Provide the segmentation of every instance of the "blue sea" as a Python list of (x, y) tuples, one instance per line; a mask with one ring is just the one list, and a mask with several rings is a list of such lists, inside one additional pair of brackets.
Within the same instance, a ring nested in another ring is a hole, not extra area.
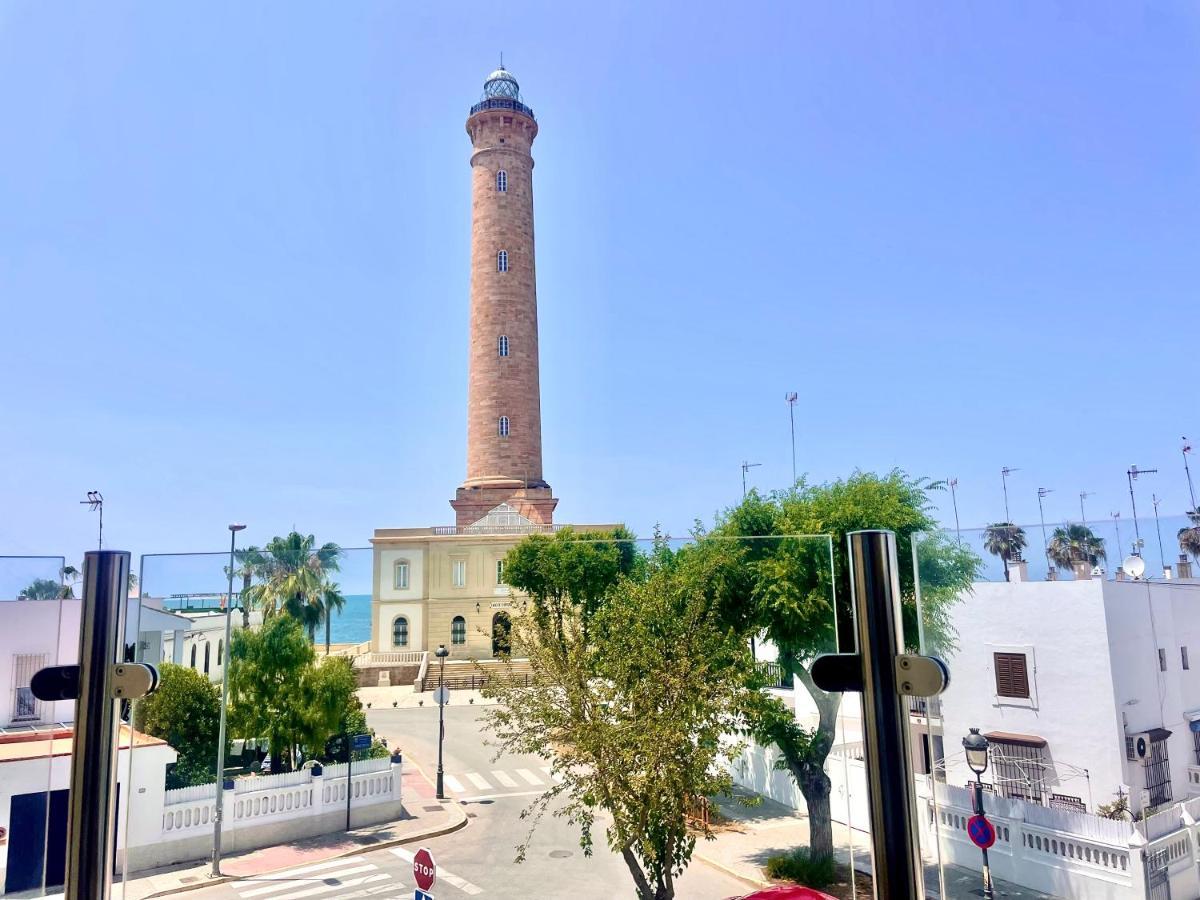
[[(371, 598), (369, 594), (353, 594), (345, 596), (346, 603), (342, 611), (333, 617), (331, 625), (331, 642), (336, 643), (359, 643), (369, 640), (371, 636)], [(323, 631), (317, 636), (323, 641)]]

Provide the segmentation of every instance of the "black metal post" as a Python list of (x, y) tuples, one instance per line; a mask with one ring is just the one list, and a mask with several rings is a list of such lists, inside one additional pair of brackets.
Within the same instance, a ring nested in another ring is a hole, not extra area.
[(122, 551), (95, 550), (84, 554), (79, 653), (79, 689), (75, 715), (69, 800), (65, 900), (109, 900), (116, 841), (115, 803), (118, 786), (117, 774), (119, 725), (117, 701), (113, 698), (112, 667), (123, 659), (130, 553)]
[[(994, 896), (987, 849), (981, 847), (982, 859), (983, 889), (984, 900), (993, 900)], [(974, 790), (974, 810), (977, 815), (984, 816), (983, 794), (982, 783), (978, 774), (977, 775)]]
[(922, 867), (917, 840), (918, 820), (912, 774), (909, 724), (905, 701), (899, 690), (896, 657), (904, 653), (896, 538), (891, 531), (867, 530), (848, 534), (852, 599), (855, 606), (857, 637), (863, 675), (863, 732), (873, 855), (873, 867), (877, 896), (886, 900), (917, 900), (924, 897)]
[(440, 658), (439, 688), (438, 697), (439, 719), (438, 764), (436, 778), (436, 799), (445, 800), (444, 786), (443, 750), (444, 736), (444, 673), (445, 657), (443, 654)]
[(346, 820), (346, 831), (351, 830), (351, 808), (352, 786), (352, 758), (353, 754), (352, 743), (352, 737), (347, 730), (345, 736), (347, 751), (347, 797)]

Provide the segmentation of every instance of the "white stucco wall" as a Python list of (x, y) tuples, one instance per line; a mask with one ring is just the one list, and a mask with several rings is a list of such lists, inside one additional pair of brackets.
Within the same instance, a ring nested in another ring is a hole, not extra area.
[[(378, 621), (373, 631), (375, 641), (373, 649), (378, 652), (410, 651), (424, 649), (426, 637), (425, 633), (426, 625), (424, 613), (424, 604), (420, 602), (401, 603), (381, 601), (375, 605), (375, 611)], [(394, 621), (399, 616), (407, 617), (409, 625), (409, 638), (407, 647), (394, 647), (392, 630)]]
[[(1080, 797), (1089, 807), (1110, 801), (1120, 786), (1126, 784), (1123, 738), (1115, 711), (1114, 675), (1110, 660), (1110, 637), (1105, 615), (1104, 582), (1080, 581), (1007, 583), (979, 583), (951, 609), (952, 624), (958, 633), (958, 648), (948, 661), (952, 683), (942, 697), (948, 782), (963, 786), (971, 776), (962, 755), (961, 741), (971, 727), (1039, 736), (1047, 741), (1047, 788), (1053, 792)], [(996, 696), (993, 652), (1020, 651), (1028, 656), (1030, 700)], [(1087, 768), (1089, 779), (1074, 773)]]

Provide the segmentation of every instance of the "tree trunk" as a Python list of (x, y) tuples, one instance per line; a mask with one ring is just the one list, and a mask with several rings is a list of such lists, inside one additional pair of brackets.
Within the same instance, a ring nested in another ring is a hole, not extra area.
[(634, 880), (639, 900), (657, 900), (658, 896), (657, 891), (652, 889), (637, 860), (636, 856), (629, 847), (624, 847), (621, 852), (624, 860)]
[(330, 611), (327, 607), (325, 611), (325, 655), (327, 659), (330, 653), (331, 639), (331, 620)]
[(1008, 562), (1008, 557), (1002, 554), (1001, 558), (1002, 558), (1005, 581), (1010, 581), (1009, 567)]
[(246, 599), (246, 593), (250, 587), (251, 583), (251, 575), (248, 573), (243, 573), (243, 586), (240, 601), (243, 624), (243, 628), (248, 630), (250, 626), (250, 613)]
[(789, 768), (805, 799), (809, 822), (809, 842), (810, 852), (814, 857), (832, 855), (833, 851), (832, 821), (831, 814), (831, 781), (822, 768), (811, 765), (793, 766), (789, 763)]

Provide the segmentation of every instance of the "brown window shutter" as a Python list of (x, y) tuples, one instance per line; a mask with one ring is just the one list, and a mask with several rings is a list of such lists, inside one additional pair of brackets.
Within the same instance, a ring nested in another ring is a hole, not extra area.
[(1030, 697), (1026, 658), (1024, 654), (1014, 653), (994, 653), (994, 663), (996, 682), (996, 694), (1005, 697), (1026, 698)]

